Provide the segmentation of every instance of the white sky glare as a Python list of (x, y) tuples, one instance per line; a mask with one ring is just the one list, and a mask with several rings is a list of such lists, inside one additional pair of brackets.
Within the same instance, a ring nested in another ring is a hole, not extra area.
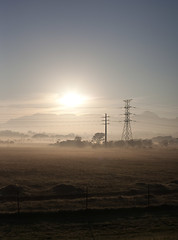
[(13, 117), (20, 112), (25, 114), (39, 112), (56, 110), (56, 103), (51, 96), (62, 95), (66, 92), (76, 91), (82, 96), (91, 96), (91, 109), (101, 107), (101, 99), (108, 104), (108, 109), (120, 104), (121, 99), (132, 98), (143, 108), (159, 112), (165, 116), (178, 116), (177, 104), (178, 100), (178, 45), (178, 2), (174, 0), (134, 0), (95, 0), (85, 1), (79, 0), (51, 1), (43, 0), (2, 0), (0, 4), (0, 104), (0, 112), (4, 119), (10, 118), (9, 109), (14, 109)]

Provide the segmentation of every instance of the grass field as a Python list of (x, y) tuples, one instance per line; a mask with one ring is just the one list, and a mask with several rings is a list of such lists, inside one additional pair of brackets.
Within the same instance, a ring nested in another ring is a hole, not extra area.
[(9, 214), (17, 212), (16, 194), (16, 184), (18, 184), (20, 204), (20, 211), (29, 214), (37, 212), (56, 212), (65, 210), (72, 211), (79, 211), (86, 208), (86, 201), (85, 197), (86, 187), (88, 187), (88, 209), (104, 209), (143, 208), (147, 207), (148, 187), (149, 184), (149, 198), (151, 206), (168, 205), (178, 207), (178, 149), (163, 148), (147, 149), (86, 149), (64, 148), (44, 146), (27, 146), (25, 147), (17, 146), (15, 147), (0, 147), (0, 213), (8, 216), (4, 222), (1, 216), (0, 235), (1, 239), (94, 239), (161, 239), (178, 239), (177, 229), (178, 225), (177, 213), (167, 211), (155, 215), (154, 211), (140, 215), (135, 212), (134, 214), (118, 215), (113, 219), (107, 218), (107, 214), (98, 221), (96, 221), (97, 217), (92, 218), (91, 222), (83, 221), (81, 217), (76, 217), (75, 221), (68, 221), (64, 223), (60, 221), (43, 218), (36, 222), (17, 222), (12, 220)]
[(125, 239), (146, 240), (150, 239), (159, 240), (176, 240), (178, 236), (178, 207), (173, 207), (163, 206), (161, 207), (152, 207), (148, 209), (141, 208), (123, 209), (76, 211), (49, 213), (22, 213), (19, 218), (15, 215), (0, 215), (1, 219), (0, 224), (0, 238), (9, 240), (12, 239), (18, 240), (25, 239), (29, 240), (32, 239), (93, 239)]

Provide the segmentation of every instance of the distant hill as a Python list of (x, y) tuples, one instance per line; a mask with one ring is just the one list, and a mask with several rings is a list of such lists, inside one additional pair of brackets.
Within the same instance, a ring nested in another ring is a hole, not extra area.
[[(32, 131), (37, 132), (35, 133), (49, 132), (57, 134), (66, 134), (70, 133), (79, 134), (83, 136), (90, 136), (95, 133), (104, 131), (104, 127), (101, 123), (101, 114), (88, 114), (79, 116), (72, 114), (65, 114), (61, 115), (53, 114), (33, 114), (35, 115), (25, 116), (18, 118), (12, 119), (1, 125), (1, 130), (6, 129), (13, 131), (25, 132)], [(171, 135), (178, 138), (178, 118), (172, 119), (162, 118), (152, 112), (147, 111), (132, 117), (137, 121), (132, 123), (132, 127), (134, 138), (150, 138), (161, 135)], [(109, 137), (115, 139), (119, 139), (121, 135), (123, 127), (123, 123), (117, 121), (113, 121), (111, 113), (110, 118), (110, 124), (108, 128)]]
[(132, 125), (136, 126), (135, 127), (135, 134), (142, 135), (146, 135), (146, 133), (148, 137), (154, 137), (160, 135), (171, 135), (175, 137), (177, 137), (178, 135), (178, 118), (173, 119), (163, 118), (160, 117), (154, 113), (153, 113), (149, 111), (146, 111), (139, 115), (136, 115), (135, 117), (136, 123)]
[(63, 114), (59, 115), (55, 114), (35, 114), (33, 115), (20, 117), (18, 118), (11, 119), (5, 123), (0, 125), (1, 129), (9, 129), (14, 131), (25, 132), (31, 131), (38, 132), (50, 132), (58, 134), (68, 134), (72, 132), (73, 133), (82, 133), (87, 135), (96, 131), (98, 132), (98, 124), (102, 130), (102, 126), (100, 125), (101, 121), (101, 116), (100, 114), (96, 115), (92, 115), (88, 114), (87, 115), (77, 116), (73, 114)]

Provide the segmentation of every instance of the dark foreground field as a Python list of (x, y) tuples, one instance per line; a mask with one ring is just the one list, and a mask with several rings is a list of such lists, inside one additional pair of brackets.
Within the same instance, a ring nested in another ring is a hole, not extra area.
[(39, 213), (23, 213), (19, 216), (12, 214), (5, 214), (1, 215), (0, 228), (0, 239), (12, 239), (17, 240), (28, 239), (26, 240), (35, 239), (55, 239), (53, 240), (62, 239), (107, 239), (111, 240), (122, 239), (132, 239), (145, 240), (149, 239), (160, 240), (178, 240), (178, 207), (160, 206), (161, 207), (139, 208), (115, 209), (107, 209), (80, 211), (66, 211)]
[[(178, 225), (178, 149), (139, 149), (135, 150), (131, 149), (64, 149), (52, 147), (34, 147), (0, 147), (0, 154), (0, 234), (1, 239), (114, 239), (178, 239), (178, 235), (177, 231)], [(20, 214), (17, 218), (18, 204)]]

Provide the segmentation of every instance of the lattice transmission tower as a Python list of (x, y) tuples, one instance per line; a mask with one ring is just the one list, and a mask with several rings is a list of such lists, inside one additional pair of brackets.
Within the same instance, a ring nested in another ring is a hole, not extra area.
[(121, 140), (128, 141), (133, 139), (131, 125), (131, 121), (134, 121), (131, 118), (132, 113), (130, 111), (131, 108), (135, 108), (134, 107), (130, 105), (130, 101), (131, 103), (132, 99), (126, 99), (128, 100), (124, 100), (125, 104), (124, 109), (125, 107), (125, 111), (124, 116), (125, 114), (124, 124)]

